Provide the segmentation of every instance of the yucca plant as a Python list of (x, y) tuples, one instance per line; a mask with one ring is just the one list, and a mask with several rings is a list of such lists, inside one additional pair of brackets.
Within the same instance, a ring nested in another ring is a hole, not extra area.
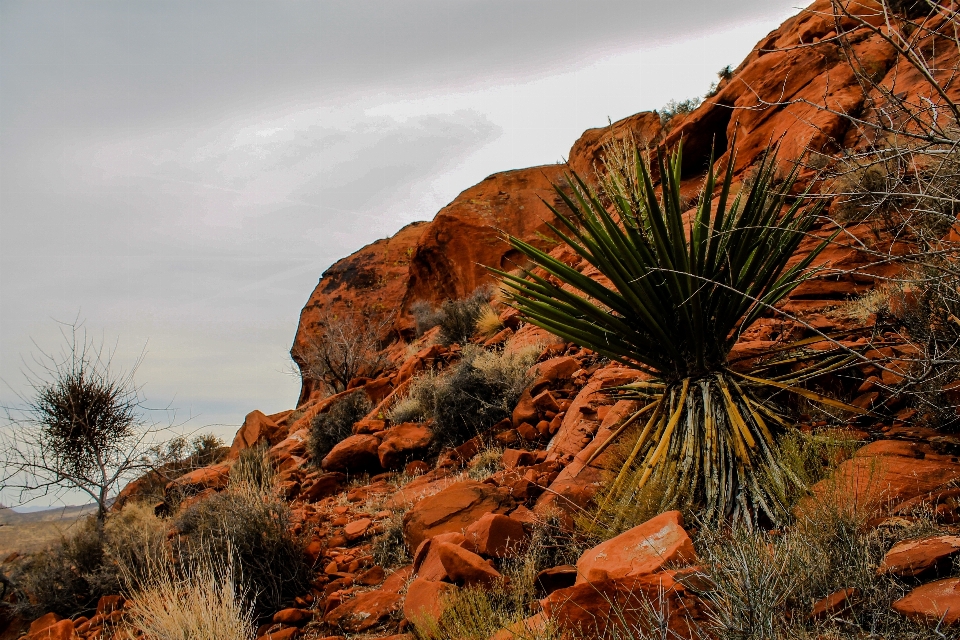
[(682, 149), (678, 146), (667, 162), (659, 154), (660, 196), (655, 188), (647, 159), (634, 146), (624, 162), (601, 177), (599, 191), (574, 174), (567, 177), (566, 188), (554, 187), (570, 213), (562, 213), (547, 203), (563, 227), (550, 226), (556, 234), (604, 276), (594, 279), (520, 239), (509, 236), (508, 241), (541, 269), (512, 274), (497, 270), (507, 301), (529, 322), (614, 360), (642, 370), (644, 379), (618, 389), (623, 396), (646, 400), (644, 407), (615, 431), (593, 456), (620, 437), (636, 437), (620, 473), (606, 494), (638, 493), (653, 479), (664, 488), (660, 508), (697, 507), (708, 521), (727, 519), (753, 524), (759, 514), (776, 523), (786, 514), (782, 498), (797, 479), (777, 463), (776, 434), (789, 426), (780, 408), (770, 400), (771, 392), (788, 391), (834, 407), (853, 408), (799, 386), (804, 380), (849, 364), (849, 356), (831, 351), (783, 377), (771, 365), (746, 371), (732, 369), (727, 359), (740, 334), (809, 277), (811, 263), (833, 238), (828, 238), (792, 266), (787, 266), (821, 210), (822, 204), (804, 206), (806, 194), (791, 198), (796, 169), (775, 189), (776, 151), (766, 153), (751, 185), (731, 196), (734, 161), (731, 157), (718, 188), (712, 160), (695, 209), (685, 220), (681, 184)]

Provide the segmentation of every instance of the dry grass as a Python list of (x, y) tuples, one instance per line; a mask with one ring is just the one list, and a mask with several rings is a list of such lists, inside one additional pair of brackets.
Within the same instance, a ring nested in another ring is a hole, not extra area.
[[(130, 597), (127, 610), (130, 628), (126, 636), (131, 640), (140, 637), (150, 640), (253, 640), (252, 608), (245, 605), (243, 596), (235, 591), (232, 568), (217, 569), (207, 564), (196, 569), (187, 578), (179, 579), (167, 572), (158, 572), (147, 586)], [(135, 630), (142, 632), (142, 636), (135, 635)]]
[(503, 325), (500, 320), (499, 314), (492, 305), (488, 304), (482, 307), (476, 321), (476, 331), (481, 335), (488, 338), (493, 336), (503, 329)]

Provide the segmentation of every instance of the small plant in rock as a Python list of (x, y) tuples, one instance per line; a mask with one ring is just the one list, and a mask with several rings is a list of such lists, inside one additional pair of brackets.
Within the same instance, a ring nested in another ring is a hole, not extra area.
[(374, 558), (374, 562), (386, 569), (402, 566), (412, 561), (404, 535), (403, 520), (404, 510), (391, 510), (390, 515), (383, 523), (383, 531), (373, 538), (371, 553)]
[(434, 308), (432, 304), (425, 300), (417, 300), (411, 304), (410, 311), (413, 317), (416, 337), (419, 337), (431, 329), (439, 325), (443, 319), (443, 313), (438, 309)]
[(786, 374), (776, 372), (777, 357), (749, 371), (733, 367), (727, 358), (739, 335), (805, 280), (808, 267), (830, 240), (823, 241), (800, 260), (788, 265), (816, 219), (822, 205), (804, 209), (805, 198), (789, 196), (796, 172), (777, 191), (771, 187), (778, 167), (773, 152), (762, 160), (754, 184), (730, 198), (735, 158), (731, 159), (720, 183), (711, 167), (692, 217), (685, 220), (681, 184), (682, 151), (678, 148), (667, 163), (659, 157), (660, 194), (654, 189), (649, 166), (638, 149), (631, 170), (601, 176), (602, 195), (574, 175), (568, 181), (568, 189), (555, 188), (569, 213), (550, 208), (565, 230), (552, 226), (555, 233), (610, 281), (604, 285), (516, 237), (508, 240), (542, 270), (518, 276), (497, 270), (510, 302), (525, 320), (614, 360), (642, 370), (648, 379), (621, 388), (623, 396), (640, 400), (644, 406), (594, 451), (591, 461), (622, 436), (634, 443), (607, 496), (634, 496), (653, 480), (664, 488), (659, 508), (703, 509), (707, 521), (732, 520), (753, 524), (758, 517), (777, 523), (790, 517), (781, 497), (801, 481), (783, 467), (777, 454), (776, 434), (789, 428), (782, 410), (770, 401), (774, 393), (788, 392), (842, 410), (860, 411), (802, 387), (805, 381), (852, 363), (848, 353), (810, 352), (807, 366)]
[(484, 309), (489, 306), (490, 293), (489, 289), (480, 287), (469, 296), (462, 299), (445, 301), (440, 308), (441, 317), (440, 325), (441, 329), (439, 339), (441, 344), (448, 345), (456, 343), (463, 344), (469, 341), (477, 331), (477, 323)]
[(369, 398), (364, 391), (357, 391), (342, 398), (334, 404), (325, 412), (319, 414), (312, 419), (311, 424), (309, 447), (311, 458), (317, 467), (336, 444), (352, 434), (352, 428), (355, 423), (365, 417), (373, 408)]

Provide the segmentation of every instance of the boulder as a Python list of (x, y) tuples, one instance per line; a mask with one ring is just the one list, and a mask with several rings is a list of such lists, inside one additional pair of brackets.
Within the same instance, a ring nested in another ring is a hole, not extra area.
[(439, 556), (438, 548), (440, 543), (448, 543), (460, 546), (464, 546), (467, 542), (465, 537), (461, 534), (456, 532), (450, 532), (429, 538), (419, 545), (414, 556), (413, 570), (417, 577), (435, 581), (444, 581), (450, 579)]
[(337, 444), (333, 448), (322, 461), (321, 466), (325, 471), (356, 472), (376, 471), (381, 469), (378, 451), (380, 441), (375, 435), (352, 435)]
[(73, 621), (69, 619), (65, 619), (42, 626), (34, 630), (34, 624), (32, 624), (25, 640), (74, 640), (77, 638)]
[(833, 593), (815, 603), (810, 614), (810, 618), (816, 620), (821, 620), (831, 616), (834, 616), (852, 607), (853, 603), (859, 595), (859, 590), (855, 588), (846, 588)]
[(660, 573), (583, 583), (555, 591), (541, 601), (544, 614), (563, 630), (587, 638), (600, 638), (616, 632), (623, 634), (628, 631), (635, 634), (638, 628), (646, 632), (655, 631), (645, 626), (650, 624), (648, 609), (664, 612), (671, 638), (698, 639), (696, 622), (704, 620), (703, 607), (699, 600), (675, 579), (672, 572)]
[[(878, 440), (861, 448), (849, 459), (839, 465), (832, 477), (816, 484), (811, 488), (815, 496), (837, 504), (841, 507), (871, 517), (883, 515), (888, 511), (895, 511), (900, 504), (943, 488), (960, 479), (960, 465), (954, 456), (938, 454), (929, 444), (894, 440)], [(799, 508), (801, 512), (815, 504), (815, 498), (801, 503)]]
[(559, 589), (567, 588), (575, 585), (578, 572), (576, 567), (571, 565), (563, 565), (542, 570), (538, 573), (535, 579), (535, 584), (540, 595), (548, 595)]
[(231, 446), (227, 459), (234, 459), (238, 458), (242, 450), (256, 446), (262, 443), (273, 444), (281, 439), (282, 430), (276, 423), (260, 411), (256, 410), (247, 415), (242, 426), (238, 431)]
[(919, 586), (911, 591), (907, 595), (893, 603), (892, 608), (900, 614), (917, 621), (937, 624), (942, 620), (944, 624), (952, 625), (960, 621), (960, 578), (947, 578)]
[(168, 484), (166, 490), (168, 494), (173, 492), (181, 496), (188, 496), (197, 494), (209, 488), (218, 491), (225, 488), (229, 482), (230, 464), (218, 464), (194, 470), (180, 477)]
[(402, 599), (399, 593), (382, 589), (378, 589), (361, 594), (337, 606), (324, 617), (324, 622), (349, 632), (355, 633), (364, 632), (377, 626), (388, 620), (400, 607)]
[(313, 619), (313, 613), (309, 610), (293, 608), (287, 608), (275, 613), (272, 619), (273, 623), (293, 626), (302, 626)]
[(474, 523), (467, 527), (464, 534), (468, 548), (483, 556), (501, 558), (516, 554), (526, 541), (527, 536), (522, 523), (507, 516), (493, 513), (487, 513)]
[(385, 469), (396, 469), (400, 468), (413, 458), (417, 457), (427, 449), (432, 441), (433, 435), (429, 428), (415, 423), (407, 423), (393, 427), (382, 432), (382, 440), (377, 451), (381, 466)]
[(946, 569), (952, 564), (952, 560), (960, 551), (960, 537), (947, 535), (915, 540), (910, 540), (899, 542), (886, 553), (877, 571), (878, 575), (888, 574), (903, 578), (914, 577), (930, 572)]
[(427, 538), (442, 533), (459, 532), (488, 513), (504, 513), (516, 506), (506, 490), (485, 483), (469, 480), (453, 484), (433, 495), (424, 498), (415, 504), (404, 516), (404, 526), (405, 536), (409, 547), (415, 549)]
[(659, 571), (667, 564), (695, 561), (696, 557), (692, 541), (684, 529), (682, 516), (679, 511), (671, 511), (659, 515), (583, 553), (577, 564), (578, 573), (577, 584), (607, 579), (613, 579), (650, 574)]
[(344, 527), (344, 534), (347, 538), (348, 541), (355, 541), (365, 536), (368, 532), (372, 523), (371, 518), (363, 518), (347, 523)]
[(460, 546), (445, 542), (441, 542), (436, 545), (438, 555), (446, 573), (452, 581), (465, 586), (478, 585), (490, 586), (503, 579), (501, 574), (497, 571), (480, 556), (467, 550)]
[(415, 626), (427, 624), (440, 618), (443, 612), (444, 601), (455, 593), (459, 589), (454, 585), (449, 583), (430, 580), (423, 578), (417, 578), (408, 586), (403, 606), (403, 617)]

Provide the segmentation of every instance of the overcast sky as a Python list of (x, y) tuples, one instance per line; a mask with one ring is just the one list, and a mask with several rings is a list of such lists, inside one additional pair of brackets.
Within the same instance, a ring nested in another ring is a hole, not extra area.
[[(421, 0), (278, 2), (0, 0), (0, 378), (15, 390), (22, 389), (21, 357), (30, 355), (32, 338), (43, 347), (57, 347), (56, 320), (85, 319), (89, 329), (117, 346), (120, 362), (148, 347), (138, 378), (154, 405), (172, 404), (193, 429), (209, 425), (229, 441), (243, 416), (254, 408), (270, 413), (293, 407), (299, 386), (285, 371), (299, 313), (321, 274), (332, 262), (414, 220), (429, 219), (461, 191), (496, 171), (561, 161), (582, 131), (668, 102), (704, 94), (721, 66), (738, 64), (758, 40), (795, 12), (796, 0), (579, 1), (549, 0)], [(12, 390), (3, 385), (0, 400), (14, 403)]]

